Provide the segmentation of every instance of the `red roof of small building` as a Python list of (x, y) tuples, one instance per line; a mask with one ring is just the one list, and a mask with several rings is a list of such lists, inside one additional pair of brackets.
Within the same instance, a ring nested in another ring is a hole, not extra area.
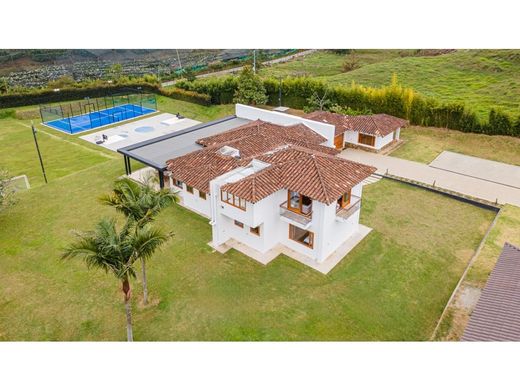
[(399, 128), (407, 126), (409, 121), (386, 114), (363, 115), (355, 116), (349, 116), (323, 111), (316, 111), (305, 116), (305, 118), (335, 125), (335, 135), (339, 135), (347, 131), (356, 131), (361, 133), (383, 137), (393, 132)]
[(462, 337), (462, 341), (520, 341), (520, 248), (506, 242), (502, 251), (472, 314)]

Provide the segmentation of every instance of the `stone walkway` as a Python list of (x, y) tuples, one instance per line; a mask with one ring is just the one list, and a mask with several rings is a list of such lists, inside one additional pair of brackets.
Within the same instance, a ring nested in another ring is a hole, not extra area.
[(476, 198), (492, 202), (496, 201), (500, 204), (508, 203), (516, 206), (520, 206), (520, 189), (497, 183), (504, 178), (497, 178), (496, 182), (491, 181), (490, 171), (486, 171), (486, 177), (482, 178), (472, 177), (462, 174), (432, 167), (428, 165), (416, 162), (369, 152), (352, 149), (345, 149), (339, 156), (351, 160), (376, 167), (378, 174), (383, 175), (386, 173), (423, 183), (456, 192)]

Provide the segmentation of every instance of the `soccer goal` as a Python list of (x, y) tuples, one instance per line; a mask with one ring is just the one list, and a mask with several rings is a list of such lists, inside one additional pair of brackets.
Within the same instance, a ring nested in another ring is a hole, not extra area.
[(23, 175), (17, 176), (10, 179), (9, 180), (9, 186), (12, 190), (16, 192), (17, 191), (30, 189), (29, 179), (28, 181), (27, 175)]

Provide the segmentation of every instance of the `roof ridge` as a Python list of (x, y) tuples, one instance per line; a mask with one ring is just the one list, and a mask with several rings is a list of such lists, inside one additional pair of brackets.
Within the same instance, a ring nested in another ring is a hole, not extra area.
[(326, 199), (328, 203), (330, 201), (329, 196), (322, 178), (321, 172), (317, 163), (314, 155), (311, 156), (311, 157), (317, 171), (318, 177), (321, 185), (323, 189), (325, 195), (325, 199)]

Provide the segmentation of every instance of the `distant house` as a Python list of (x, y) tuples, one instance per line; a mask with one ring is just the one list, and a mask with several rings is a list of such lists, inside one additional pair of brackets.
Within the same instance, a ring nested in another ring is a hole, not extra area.
[(466, 341), (520, 341), (520, 248), (506, 243), (490, 276), (468, 323), (461, 340)]
[(399, 140), (401, 128), (407, 126), (409, 122), (400, 118), (385, 114), (351, 116), (323, 111), (316, 111), (306, 115), (305, 118), (335, 125), (335, 131), (334, 144), (337, 149), (343, 149), (345, 146), (352, 145), (371, 150), (379, 151), (390, 144)]

